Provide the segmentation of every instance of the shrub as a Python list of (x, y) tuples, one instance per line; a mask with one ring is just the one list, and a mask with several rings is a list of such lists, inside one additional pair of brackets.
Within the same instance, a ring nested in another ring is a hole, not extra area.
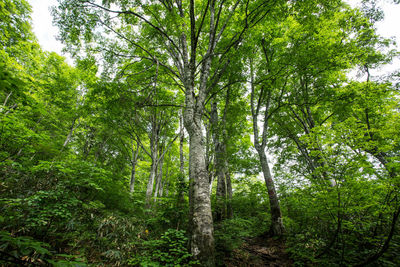
[(185, 231), (181, 230), (169, 229), (157, 240), (153, 240), (145, 241), (141, 244), (139, 244), (140, 252), (133, 256), (128, 262), (130, 265), (147, 266), (192, 266), (198, 263), (191, 259), (192, 255), (188, 252), (187, 245), (188, 239), (187, 239)]

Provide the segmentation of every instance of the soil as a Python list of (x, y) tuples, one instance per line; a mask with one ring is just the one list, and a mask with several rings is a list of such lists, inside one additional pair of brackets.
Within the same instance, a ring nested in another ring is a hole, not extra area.
[(240, 248), (234, 250), (229, 258), (224, 261), (226, 267), (231, 267), (289, 267), (293, 266), (293, 261), (289, 257), (285, 250), (285, 244), (283, 239), (278, 239), (266, 236), (261, 237), (246, 238)]

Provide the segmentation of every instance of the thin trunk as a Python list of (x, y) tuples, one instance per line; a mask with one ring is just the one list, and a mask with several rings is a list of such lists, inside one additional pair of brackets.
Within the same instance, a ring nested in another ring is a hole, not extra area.
[(139, 142), (136, 142), (136, 149), (135, 151), (133, 144), (132, 147), (132, 153), (131, 166), (131, 170), (130, 187), (130, 192), (132, 193), (134, 192), (134, 188), (136, 172), (136, 167), (138, 159), (139, 154), (139, 150), (140, 146), (139, 147)]
[[(400, 215), (400, 206), (398, 203), (397, 196), (394, 198), (396, 199), (395, 203), (397, 204), (392, 216), (392, 220), (389, 232), (383, 244), (380, 245), (380, 250), (366, 259), (361, 263), (354, 266), (364, 266), (369, 264), (377, 260), (389, 249), (390, 243), (395, 233), (396, 227), (398, 223), (398, 219)], [(383, 152), (378, 152), (378, 148), (374, 147), (373, 149), (364, 149), (369, 153), (377, 159), (384, 167), (387, 171), (389, 175), (394, 180), (399, 174), (390, 164), (389, 160), (387, 159), (387, 155)], [(399, 186), (392, 185), (396, 188)], [(381, 214), (378, 215), (381, 217)], [(371, 137), (371, 141), (373, 140)]]
[(232, 197), (233, 194), (232, 189), (231, 176), (230, 176), (228, 160), (227, 150), (228, 140), (227, 128), (226, 123), (228, 111), (230, 100), (230, 87), (228, 87), (225, 99), (225, 106), (221, 124), (222, 124), (222, 138), (223, 142), (222, 149), (222, 153), (224, 162), (223, 164), (224, 168), (224, 172), (226, 184), (226, 194), (227, 202), (226, 204), (227, 218), (233, 218)]
[(168, 179), (169, 172), (169, 168), (168, 168), (169, 166), (167, 161), (167, 163), (165, 173), (165, 177), (161, 182), (161, 184), (159, 190), (159, 197), (163, 197), (163, 194), (167, 179)]
[[(269, 115), (270, 117), (269, 111), (271, 96), (270, 91), (266, 97), (266, 101), (264, 113), (264, 118), (261, 136), (258, 128), (258, 117), (260, 112), (262, 100), (262, 92), (258, 97), (257, 106), (255, 103), (256, 92), (255, 91), (254, 78), (253, 63), (250, 59), (251, 89), (251, 109), (253, 124), (254, 142), (254, 146), (258, 153), (268, 193), (271, 212), (271, 221), (270, 234), (274, 236), (282, 236), (285, 230), (283, 224), (281, 211), (279, 203), (278, 198), (272, 176), (265, 152), (266, 145), (267, 141), (268, 125)], [(261, 88), (262, 91), (266, 89)]]
[(215, 178), (215, 174), (213, 168), (213, 161), (215, 161), (215, 157), (213, 157), (215, 153), (212, 153), (216, 151), (212, 151), (211, 138), (212, 136), (211, 131), (212, 126), (209, 124), (205, 124), (206, 136), (206, 145), (205, 143), (206, 150), (206, 154), (205, 158), (206, 162), (206, 168), (208, 172), (209, 181), (209, 185), (210, 195), (212, 191), (212, 185)]
[[(147, 186), (146, 195), (146, 203), (149, 204), (151, 199), (152, 194), (154, 185), (154, 182), (157, 170), (157, 167), (156, 160), (157, 162), (156, 155), (152, 155), (154, 156), (154, 159), (152, 159), (152, 162), (149, 177), (149, 178)], [(147, 206), (149, 206), (148, 204)]]
[(184, 166), (184, 157), (183, 152), (184, 134), (183, 115), (183, 110), (182, 113), (180, 117), (180, 147), (179, 145), (180, 151), (180, 168), (178, 189), (178, 206), (181, 206), (184, 202), (184, 193), (185, 185)]
[(367, 266), (373, 262), (377, 260), (389, 249), (390, 243), (395, 233), (396, 227), (400, 213), (400, 207), (398, 207), (396, 211), (393, 214), (392, 220), (387, 238), (381, 246), (378, 252), (370, 256), (361, 263), (353, 266), (358, 267)]
[[(324, 159), (320, 156), (323, 152), (322, 146), (318, 143), (314, 144), (314, 147), (311, 148), (309, 153), (307, 146), (303, 145), (304, 146), (300, 149), (298, 141), (295, 141), (297, 146), (298, 146), (300, 151), (306, 158), (313, 176), (316, 175), (313, 173), (317, 166), (322, 167), (322, 169), (326, 169), (324, 167), (328, 165)], [(303, 128), (305, 134), (309, 134), (315, 126), (315, 122), (309, 106), (305, 107), (307, 108), (297, 107), (302, 113), (297, 113), (291, 106), (290, 109), (293, 115), (292, 118), (300, 126)], [(329, 182), (328, 186), (332, 187), (336, 186), (336, 181), (332, 178), (328, 177), (331, 175), (325, 171), (323, 171), (321, 177), (323, 183)], [(317, 151), (321, 153), (316, 153), (316, 156), (311, 156), (313, 151)], [(293, 137), (298, 138), (295, 134), (292, 134), (292, 140)], [(303, 116), (300, 115), (303, 114)]]
[[(91, 137), (92, 133), (89, 128), (89, 132), (86, 134), (85, 139), (85, 143), (83, 147), (84, 160), (87, 160), (88, 157), (92, 147), (91, 142), (92, 137), (91, 139)], [(86, 126), (85, 124), (85, 128), (87, 128)]]
[(154, 148), (155, 144), (151, 145), (153, 146), (151, 150), (151, 158), (152, 162), (150, 171), (149, 178), (147, 186), (146, 195), (146, 203), (148, 207), (149, 205), (153, 191), (154, 183), (155, 178), (157, 170), (157, 149)]
[[(8, 101), (13, 92), (10, 92), (6, 97), (3, 103), (2, 107), (0, 107), (0, 112), (3, 112), (4, 108), (5, 107), (6, 107)], [(5, 113), (4, 115), (7, 115), (9, 112), (17, 107), (17, 104), (13, 104)]]
[(67, 145), (70, 141), (71, 138), (74, 131), (79, 125), (79, 123), (75, 128), (75, 125), (77, 118), (74, 118), (72, 125), (71, 124), (70, 130), (68, 134), (61, 150), (62, 151)]
[(216, 170), (218, 181), (217, 179), (216, 204), (216, 216), (215, 220), (218, 221), (222, 220), (227, 217), (226, 216), (226, 186), (225, 173), (224, 162), (221, 149), (222, 144), (218, 143), (216, 145)]
[(190, 251), (191, 249), (192, 239), (193, 233), (193, 229), (194, 227), (192, 223), (193, 218), (194, 208), (193, 201), (194, 203), (193, 196), (193, 178), (190, 171), (190, 167), (189, 170), (189, 189), (188, 193), (189, 201), (189, 214), (188, 218), (189, 218), (187, 231), (188, 231), (189, 238), (188, 242), (189, 248)]
[(258, 150), (259, 157), (265, 181), (268, 192), (269, 200), (271, 211), (271, 221), (272, 219), (270, 231), (271, 235), (276, 236), (281, 236), (285, 232), (283, 224), (281, 211), (272, 176), (265, 153), (263, 148)]
[(220, 141), (220, 136), (219, 129), (217, 105), (214, 100), (211, 104), (212, 109), (211, 112), (210, 120), (213, 136), (213, 142), (215, 154), (215, 170), (217, 178), (216, 202), (215, 215), (215, 221), (220, 221), (226, 218), (226, 190), (225, 169), (224, 162), (225, 164), (224, 156), (223, 145)]
[(17, 104), (14, 104), (5, 112), (4, 116), (8, 115), (8, 114), (18, 106)]
[(165, 185), (166, 185), (166, 179), (164, 179), (161, 183), (161, 185), (159, 191), (159, 197), (163, 197)]
[(157, 198), (159, 191), (159, 190), (162, 180), (164, 157), (162, 157), (159, 162), (158, 166), (158, 170), (156, 182), (156, 187), (154, 193), (154, 202), (158, 201), (157, 200)]
[(169, 195), (169, 182), (167, 179), (165, 187), (165, 196), (168, 197)]
[[(233, 193), (232, 190), (231, 177), (228, 168), (226, 168), (225, 171), (226, 182), (227, 188), (227, 218), (229, 219), (233, 217), (232, 197)], [(228, 166), (226, 161), (225, 166)]]
[(158, 133), (158, 127), (156, 114), (155, 113), (152, 117), (152, 125), (150, 139), (150, 148), (151, 158), (152, 162), (147, 186), (146, 195), (146, 205), (148, 209), (150, 206), (150, 201), (153, 193), (154, 181), (156, 176), (158, 163), (158, 140), (159, 142)]
[(0, 107), (0, 112), (4, 111), (2, 110), (4, 109), (2, 108), (6, 106), (9, 98), (12, 94), (14, 92), (11, 91), (6, 97), (1, 108)]
[(180, 158), (180, 170), (178, 178), (178, 186), (177, 207), (178, 213), (177, 224), (177, 228), (178, 230), (181, 224), (184, 219), (184, 214), (182, 211), (185, 204), (185, 199), (184, 195), (186, 190), (185, 189), (185, 185), (184, 164), (184, 157), (183, 152), (184, 138), (184, 134), (183, 113), (183, 109), (180, 114), (180, 140), (179, 149), (180, 155), (179, 160)]

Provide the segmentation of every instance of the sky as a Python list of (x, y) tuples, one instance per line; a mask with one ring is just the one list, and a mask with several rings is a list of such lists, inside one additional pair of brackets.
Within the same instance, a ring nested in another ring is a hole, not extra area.
[[(27, 0), (32, 6), (33, 12), (32, 17), (33, 25), (33, 29), (38, 39), (39, 43), (44, 50), (57, 52), (59, 54), (66, 56), (69, 63), (74, 62), (66, 54), (62, 54), (61, 49), (62, 51), (63, 45), (55, 38), (58, 34), (58, 28), (52, 25), (52, 19), (49, 8), (53, 6), (57, 5), (57, 0)], [(377, 27), (378, 29), (378, 33), (384, 37), (395, 37), (398, 42), (397, 48), (400, 52), (400, 5), (391, 4), (389, 0), (380, 1), (385, 14), (384, 20), (378, 23)], [(382, 71), (385, 72), (400, 69), (400, 60), (397, 59), (389, 66), (384, 67)], [(358, 0), (350, 0), (349, 3), (353, 6), (357, 5)]]
[(33, 30), (43, 50), (57, 52), (58, 54), (62, 54), (61, 51), (63, 46), (60, 42), (55, 39), (58, 34), (58, 28), (52, 25), (52, 18), (49, 8), (53, 6), (57, 5), (57, 0), (28, 0), (32, 7), (32, 12)]

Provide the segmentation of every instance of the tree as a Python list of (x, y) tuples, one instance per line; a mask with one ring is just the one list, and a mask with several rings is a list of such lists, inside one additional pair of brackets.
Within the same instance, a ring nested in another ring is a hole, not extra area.
[[(102, 6), (91, 1), (74, 1), (61, 1), (56, 17), (57, 22), (61, 29), (61, 36), (67, 43), (79, 46), (81, 38), (85, 40), (88, 44), (103, 33), (113, 37), (123, 44), (114, 45), (107, 38), (97, 39), (100, 45), (97, 49), (101, 51), (110, 50), (116, 55), (120, 54), (129, 57), (132, 52), (142, 60), (146, 60), (167, 70), (181, 87), (185, 96), (184, 123), (189, 136), (189, 166), (191, 193), (191, 219), (193, 226), (191, 236), (191, 250), (195, 258), (199, 259), (204, 266), (214, 266), (213, 232), (210, 197), (208, 187), (208, 178), (206, 170), (202, 131), (202, 119), (205, 103), (209, 97), (211, 91), (222, 75), (229, 61), (227, 56), (231, 48), (239, 44), (247, 29), (265, 17), (274, 4), (262, 1), (251, 2), (231, 1), (207, 1), (199, 2), (191, 1), (187, 3), (163, 1), (159, 3), (148, 3), (116, 1), (104, 1)], [(100, 26), (104, 29), (99, 32), (93, 32), (94, 26)], [(140, 30), (141, 35), (135, 35), (132, 31), (135, 27)], [(114, 19), (118, 19), (119, 23), (114, 23)]]
[[(285, 230), (283, 224), (282, 215), (273, 179), (266, 155), (266, 149), (268, 134), (268, 124), (271, 116), (274, 112), (270, 105), (271, 104), (272, 88), (266, 88), (262, 87), (256, 99), (256, 91), (255, 86), (256, 82), (254, 79), (254, 66), (252, 60), (250, 60), (250, 70), (251, 102), (251, 110), (253, 123), (254, 141), (254, 145), (258, 153), (260, 162), (262, 169), (264, 178), (268, 192), (271, 211), (271, 223), (270, 234), (276, 236), (282, 236)], [(263, 120), (262, 133), (260, 137), (258, 124), (260, 112), (263, 106)], [(278, 103), (276, 108), (279, 108), (280, 101), (278, 98)], [(284, 87), (280, 89), (283, 91)], [(276, 75), (275, 73), (271, 75)], [(275, 83), (274, 79), (273, 83)]]
[[(279, 177), (286, 176), (279, 172), (285, 169), (291, 169), (287, 175), (289, 192), (306, 202), (302, 211), (291, 211), (289, 217), (298, 212), (310, 212), (309, 221), (301, 221), (304, 225), (312, 222), (313, 213), (326, 220), (319, 225), (315, 224), (303, 233), (318, 233), (324, 244), (313, 257), (323, 260), (328, 254), (332, 255), (352, 243), (357, 243), (357, 237), (367, 236), (370, 225), (349, 230), (348, 224), (358, 225), (356, 215), (366, 219), (369, 215), (365, 199), (385, 199), (385, 195), (377, 192), (380, 186), (385, 187), (383, 181), (375, 183), (371, 177), (381, 177), (378, 161), (368, 156), (365, 150), (351, 148), (355, 144), (362, 144), (361, 139), (368, 137), (366, 122), (368, 116), (365, 111), (381, 102), (382, 96), (372, 93), (378, 91), (375, 86), (358, 87), (357, 92), (370, 91), (375, 102), (361, 108), (350, 110), (344, 107), (344, 103), (349, 106), (358, 101), (356, 95), (344, 93), (352, 82), (346, 81), (345, 70), (358, 64), (365, 67), (370, 64), (376, 66), (390, 58), (390, 52), (385, 55), (376, 47), (389, 45), (389, 41), (380, 39), (375, 33), (372, 24), (356, 10), (338, 9), (319, 14), (307, 22), (300, 16), (302, 30), (296, 30), (296, 23), (291, 28), (295, 31), (287, 36), (295, 36), (289, 43), (294, 42), (293, 51), (289, 51), (293, 68), (288, 80), (288, 91), (285, 96), (285, 103), (271, 122), (271, 130), (278, 135), (278, 141), (273, 143), (279, 158), (277, 168)], [(379, 221), (384, 217), (386, 226), (390, 229), (391, 222), (397, 217), (397, 210), (393, 208), (391, 217), (386, 211), (381, 213)], [(353, 117), (349, 114), (357, 114), (357, 123), (352, 119), (345, 121), (337, 120), (338, 116)], [(341, 265), (349, 256), (343, 251), (337, 261)], [(368, 97), (364, 94), (361, 101), (367, 101)], [(376, 253), (368, 259), (378, 259)], [(360, 137), (359, 141), (352, 142), (356, 136)], [(358, 188), (364, 183), (365, 191)], [(297, 37), (296, 33), (308, 33)], [(377, 205), (373, 208), (379, 210), (381, 206)], [(319, 205), (312, 205), (314, 200)], [(387, 244), (388, 238), (382, 244)], [(290, 205), (287, 209), (294, 208)], [(369, 261), (361, 261), (365, 264)], [(357, 207), (353, 206), (357, 202)]]

